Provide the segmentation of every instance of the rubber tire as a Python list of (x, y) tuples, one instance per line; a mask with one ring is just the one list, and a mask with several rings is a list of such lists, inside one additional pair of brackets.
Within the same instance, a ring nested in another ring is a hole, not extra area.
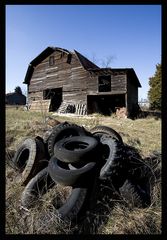
[[(56, 210), (56, 214), (60, 219), (69, 221), (76, 220), (80, 214), (80, 212), (85, 212), (85, 211), (89, 204), (89, 200), (91, 197), (92, 190), (94, 186), (94, 182), (93, 180), (93, 184), (89, 184), (89, 187), (78, 187), (72, 188), (72, 190), (71, 194), (64, 205), (58, 209), (54, 209)], [(53, 181), (48, 173), (48, 168), (46, 168), (41, 171), (33, 178), (31, 180), (25, 188), (21, 196), (21, 204), (24, 208), (29, 209), (35, 205), (41, 196), (47, 192), (47, 188), (50, 188), (54, 186), (55, 182)]]
[(28, 138), (23, 141), (18, 147), (13, 158), (13, 162), (14, 164), (21, 174), (21, 183), (22, 185), (26, 185), (41, 169), (45, 168), (48, 164), (48, 162), (45, 157), (46, 156), (45, 151), (45, 147), (43, 142), (41, 138), (39, 137), (34, 138), (36, 139), (30, 138)]
[(26, 186), (21, 196), (21, 204), (23, 207), (28, 209), (34, 206), (34, 204), (38, 201), (39, 197), (46, 193), (48, 189), (52, 188), (55, 184), (55, 183), (52, 179), (48, 173), (48, 169), (47, 167), (43, 169), (36, 175), (36, 176), (32, 178)]
[(67, 122), (60, 124), (53, 128), (53, 130), (49, 137), (47, 141), (48, 145), (48, 152), (51, 158), (54, 154), (54, 146), (56, 142), (62, 139), (72, 136), (86, 136), (88, 134), (86, 130), (82, 127), (79, 126), (75, 124), (71, 124)]
[(46, 145), (47, 145), (48, 141), (49, 138), (51, 134), (54, 130), (56, 128), (61, 125), (64, 125), (69, 124), (69, 123), (65, 121), (65, 122), (60, 123), (48, 130), (43, 134), (43, 140)]
[(73, 186), (75, 183), (76, 185), (78, 180), (82, 177), (86, 176), (88, 172), (92, 171), (96, 164), (95, 162), (90, 162), (86, 164), (82, 167), (80, 168), (70, 169), (67, 163), (64, 163), (58, 160), (57, 157), (53, 156), (50, 160), (48, 166), (48, 171), (51, 177), (55, 182), (64, 186)]
[[(56, 143), (54, 147), (54, 154), (60, 161), (70, 163), (74, 163), (86, 160), (93, 158), (95, 158), (96, 154), (97, 146), (98, 146), (98, 142), (95, 138), (87, 136), (74, 136), (76, 137), (72, 137), (61, 140)], [(78, 149), (76, 151), (74, 150), (75, 146), (80, 146), (80, 145), (84, 146), (84, 148)]]
[(141, 186), (134, 183), (130, 180), (128, 178), (120, 189), (119, 187), (119, 191), (121, 195), (125, 200), (131, 207), (136, 207), (141, 208), (148, 207), (151, 203), (151, 199), (149, 195)]
[[(102, 136), (100, 139), (101, 144), (103, 149), (101, 155), (102, 155), (102, 159), (103, 166), (101, 167), (99, 179), (104, 180), (111, 179), (115, 188), (117, 189), (122, 186), (125, 181), (127, 177), (128, 168), (128, 164), (124, 147), (120, 141), (109, 136)], [(105, 155), (107, 151), (109, 152), (107, 153), (109, 154)]]
[(94, 135), (92, 136), (98, 136), (98, 135), (102, 136), (103, 135), (107, 135), (111, 137), (115, 138), (123, 144), (123, 142), (122, 138), (119, 133), (110, 127), (104, 126), (97, 126), (93, 128), (89, 131)]

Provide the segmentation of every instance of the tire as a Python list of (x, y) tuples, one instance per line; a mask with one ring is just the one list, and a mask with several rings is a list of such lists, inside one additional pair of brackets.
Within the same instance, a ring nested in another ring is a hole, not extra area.
[(13, 161), (14, 164), (21, 174), (21, 181), (22, 185), (26, 185), (39, 171), (47, 166), (48, 162), (45, 158), (45, 149), (43, 141), (38, 137), (34, 139), (30, 138), (24, 140), (18, 147), (16, 151), (14, 156)]
[(96, 163), (94, 162), (90, 162), (86, 164), (82, 167), (80, 168), (70, 169), (68, 165), (70, 165), (69, 164), (59, 161), (54, 155), (50, 160), (48, 166), (48, 170), (49, 174), (54, 181), (64, 186), (73, 186), (75, 183), (76, 185), (78, 180), (79, 182), (79, 179), (83, 178), (95, 167)]
[(58, 216), (63, 220), (77, 223), (80, 222), (83, 217), (85, 217), (86, 211), (92, 209), (92, 205), (93, 205), (93, 207), (96, 202), (97, 189), (98, 183), (97, 179), (98, 171), (94, 167), (91, 172), (91, 176), (89, 173), (87, 177), (84, 176), (84, 177), (80, 179), (79, 183), (72, 187), (72, 191), (70, 196), (67, 200), (63, 206), (58, 209)]
[[(73, 188), (69, 197), (63, 205), (57, 209), (55, 209), (56, 214), (60, 219), (69, 221), (76, 220), (81, 212), (85, 212), (89, 204), (89, 200), (91, 197), (91, 193), (93, 189), (94, 185), (95, 179), (93, 179), (92, 183), (89, 184), (89, 187), (77, 187)], [(53, 181), (48, 173), (48, 168), (46, 168), (41, 171), (33, 178), (31, 180), (25, 188), (22, 194), (21, 199), (21, 206), (27, 209), (29, 209), (34, 206), (42, 196), (43, 195), (47, 192), (48, 188), (52, 188), (55, 184), (55, 182)], [(52, 200), (55, 202), (55, 199)]]
[(124, 200), (132, 207), (136, 207), (141, 208), (147, 207), (151, 204), (151, 200), (149, 195), (141, 186), (134, 183), (128, 179), (127, 179), (121, 188), (119, 188), (119, 191)]
[(121, 142), (123, 145), (123, 141), (121, 136), (120, 135), (120, 134), (110, 127), (104, 126), (97, 126), (93, 128), (89, 131), (94, 135), (92, 136), (97, 136), (101, 137), (102, 135), (106, 135), (114, 138)]
[(55, 129), (59, 126), (69, 124), (69, 123), (65, 121), (65, 122), (57, 124), (57, 125), (46, 131), (43, 135), (43, 140), (46, 145), (47, 145), (48, 141), (49, 138), (53, 131), (55, 131)]
[(90, 159), (96, 156), (96, 152), (98, 144), (98, 142), (95, 138), (87, 136), (75, 136), (77, 137), (72, 137), (64, 139), (61, 140), (56, 143), (54, 147), (54, 154), (60, 161), (69, 163), (73, 163), (82, 161)]
[(48, 189), (52, 188), (55, 184), (55, 183), (52, 179), (48, 173), (48, 169), (47, 167), (42, 170), (34, 177), (33, 177), (27, 185), (22, 193), (21, 198), (21, 204), (23, 207), (28, 209), (32, 207), (38, 200), (40, 196), (44, 195), (47, 191)]
[(113, 184), (116, 189), (122, 186), (125, 181), (127, 177), (128, 168), (128, 164), (124, 147), (118, 140), (113, 138), (109, 136), (102, 136), (100, 139), (100, 141), (102, 145), (101, 159), (103, 164), (100, 171), (100, 176), (98, 177), (102, 180), (112, 179)]
[(54, 146), (56, 142), (62, 139), (72, 136), (86, 136), (87, 134), (86, 130), (84, 128), (74, 124), (71, 124), (66, 122), (61, 124), (60, 124), (53, 128), (53, 130), (49, 137), (47, 141), (48, 145), (48, 152), (51, 158), (54, 154)]
[(74, 188), (70, 196), (65, 204), (57, 210), (58, 212), (58, 218), (59, 216), (62, 220), (69, 221), (73, 220), (77, 218), (77, 216), (82, 208), (87, 197), (88, 193), (88, 189), (86, 188)]

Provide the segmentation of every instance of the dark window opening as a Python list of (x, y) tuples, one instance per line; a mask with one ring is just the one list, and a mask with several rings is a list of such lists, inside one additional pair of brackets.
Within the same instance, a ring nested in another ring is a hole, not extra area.
[(67, 63), (70, 64), (71, 63), (72, 55), (70, 54), (68, 54), (67, 59)]
[(111, 76), (110, 75), (108, 76), (99, 76), (98, 81), (98, 91), (101, 92), (110, 92), (111, 90)]
[(50, 56), (49, 61), (49, 66), (53, 66), (55, 62), (54, 56)]
[(50, 111), (54, 111), (58, 110), (59, 106), (60, 107), (62, 100), (62, 88), (57, 88), (53, 89), (47, 89), (43, 91), (43, 98), (44, 100), (51, 99), (49, 110)]

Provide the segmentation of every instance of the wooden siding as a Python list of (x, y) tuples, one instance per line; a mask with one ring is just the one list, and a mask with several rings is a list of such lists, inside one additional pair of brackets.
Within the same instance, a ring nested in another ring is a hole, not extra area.
[[(70, 68), (68, 63), (67, 62), (67, 54), (63, 54), (61, 58), (60, 57), (60, 52), (58, 51), (56, 51), (48, 57), (39, 64), (35, 69), (32, 76), (29, 87), (29, 92), (43, 91), (44, 89), (57, 88), (63, 87), (64, 83), (65, 85), (65, 80), (63, 79), (68, 79), (70, 75)], [(49, 66), (49, 60), (50, 56), (54, 56), (55, 58), (55, 65), (53, 66)]]
[(122, 74), (114, 74), (111, 78), (111, 91), (121, 91), (119, 92), (125, 91), (127, 90), (126, 85), (126, 74), (124, 73)]
[(33, 100), (34, 101), (39, 101), (43, 99), (43, 92), (41, 91), (37, 91), (39, 92), (32, 92), (28, 94), (28, 103), (31, 104)]
[[(125, 93), (127, 90), (126, 77), (126, 73), (119, 74), (117, 73), (115, 74), (111, 74), (111, 91), (107, 92), (104, 93), (107, 94), (114, 94)], [(100, 92), (98, 90), (98, 79), (99, 75), (91, 74), (88, 79), (87, 84), (87, 94), (90, 95), (100, 94)]]
[(42, 100), (38, 101), (32, 101), (30, 105), (29, 106), (29, 110), (32, 111), (47, 112), (49, 111), (50, 104), (50, 100)]
[[(30, 95), (34, 95), (36, 100), (36, 92), (42, 91), (45, 89), (59, 88), (62, 87), (63, 89), (63, 101), (68, 101), (73, 100), (78, 101), (82, 101), (86, 102), (86, 95), (95, 94), (99, 94), (98, 87), (98, 75), (94, 73), (95, 74), (90, 74), (89, 71), (85, 70), (77, 58), (75, 54), (72, 54), (71, 63), (67, 63), (67, 59), (68, 55), (64, 53), (64, 55), (58, 51), (56, 51), (48, 57), (35, 67), (29, 86), (28, 90)], [(111, 93), (126, 92), (126, 73), (119, 74), (121, 73), (115, 73), (111, 75)], [(49, 60), (50, 56), (55, 56), (55, 66), (49, 66)], [(43, 94), (38, 94), (39, 98), (43, 98)]]
[(69, 77), (69, 79), (66, 79), (66, 83), (63, 88), (63, 100), (67, 101), (72, 100), (76, 101), (81, 101), (86, 102), (87, 87), (87, 83), (89, 76), (89, 74), (81, 65), (76, 67), (76, 64), (75, 67), (71, 67), (71, 74)]
[[(35, 69), (28, 88), (29, 94), (29, 99), (32, 99), (34, 97), (39, 100), (43, 98), (43, 94), (41, 94), (44, 89), (60, 88), (61, 86), (63, 89), (63, 101), (69, 101), (71, 100), (80, 101), (86, 102), (87, 82), (89, 76), (89, 72), (85, 70), (78, 60), (74, 53), (72, 56), (71, 63), (67, 63), (67, 54), (63, 54), (61, 58), (57, 55), (61, 56), (59, 52), (56, 51), (48, 57), (39, 64)], [(55, 66), (49, 66), (49, 57), (54, 55), (55, 59)]]
[(61, 54), (56, 52), (49, 56), (55, 56), (55, 66), (49, 66), (49, 57), (42, 61), (35, 69), (28, 89), (30, 102), (35, 96), (35, 100), (43, 99), (43, 94), (41, 94), (44, 89), (58, 88), (62, 87), (63, 91), (63, 101), (69, 101), (86, 103), (87, 84), (87, 80), (89, 77), (89, 72), (85, 70), (78, 60), (74, 53), (71, 59), (71, 64), (67, 63), (67, 54), (64, 54), (61, 58), (56, 56)]

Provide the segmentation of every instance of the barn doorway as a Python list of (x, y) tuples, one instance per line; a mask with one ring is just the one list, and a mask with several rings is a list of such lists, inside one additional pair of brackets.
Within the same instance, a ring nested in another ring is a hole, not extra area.
[(53, 89), (47, 89), (43, 91), (43, 98), (44, 100), (48, 99), (52, 99), (51, 100), (49, 108), (49, 112), (52, 112), (57, 111), (61, 104), (62, 100), (62, 88), (55, 88)]
[(125, 95), (123, 94), (119, 94), (115, 95), (88, 95), (87, 98), (87, 108), (88, 114), (97, 113), (99, 113), (105, 115), (111, 115), (111, 114), (116, 112), (116, 108), (119, 107), (125, 107)]

